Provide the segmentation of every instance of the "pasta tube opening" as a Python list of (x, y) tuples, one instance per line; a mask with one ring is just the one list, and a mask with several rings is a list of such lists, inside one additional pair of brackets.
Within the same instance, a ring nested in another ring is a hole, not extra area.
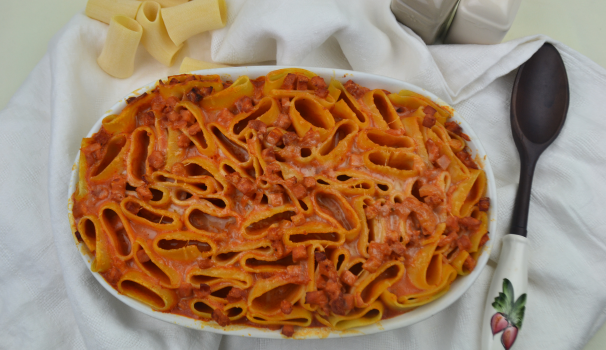
[(177, 299), (176, 293), (172, 290), (160, 287), (154, 282), (152, 278), (146, 276), (140, 272), (134, 270), (130, 270), (124, 274), (117, 284), (118, 291), (123, 294), (148, 305), (158, 311), (166, 311), (171, 309), (175, 306)]
[(123, 154), (123, 149), (126, 149), (127, 141), (126, 137), (123, 135), (119, 135), (112, 138), (108, 143), (105, 153), (103, 157), (97, 166), (92, 170), (91, 175), (94, 178), (99, 178), (97, 179), (105, 178), (117, 171), (118, 168), (120, 168), (119, 163), (121, 159), (120, 159), (119, 155)]
[(164, 22), (161, 15), (161, 8), (159, 3), (152, 1), (145, 1), (141, 6), (136, 17), (137, 22), (141, 25), (144, 30), (142, 35), (141, 42), (148, 52), (158, 61), (167, 66), (172, 66), (176, 55), (183, 45), (175, 45), (168, 35)]
[(121, 209), (116, 204), (112, 203), (101, 208), (100, 213), (100, 218), (103, 228), (108, 235), (113, 246), (116, 251), (116, 255), (122, 260), (126, 260), (132, 257), (133, 235), (128, 231), (131, 231), (130, 225), (122, 213)]
[(124, 280), (121, 284), (122, 289), (125, 295), (136, 295), (138, 299), (145, 302), (149, 304), (153, 307), (157, 309), (163, 308), (166, 305), (163, 299), (157, 294), (148, 288), (134, 281), (128, 280)]
[(227, 153), (233, 160), (243, 164), (249, 160), (250, 156), (246, 148), (240, 145), (236, 142), (228, 138), (222, 130), (218, 126), (214, 125), (210, 125), (209, 128), (212, 134), (215, 136), (216, 140), (223, 151)]
[(316, 191), (314, 198), (319, 210), (323, 211), (330, 218), (334, 220), (342, 227), (346, 230), (349, 231), (359, 226), (358, 218), (355, 212), (348, 202), (340, 195), (335, 192), (331, 192), (325, 191)]

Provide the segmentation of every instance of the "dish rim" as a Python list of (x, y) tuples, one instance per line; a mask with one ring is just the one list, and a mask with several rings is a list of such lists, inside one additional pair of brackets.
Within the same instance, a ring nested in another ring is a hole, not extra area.
[[(484, 148), (474, 131), (461, 115), (448, 104), (432, 93), (415, 85), (392, 78), (373, 74), (340, 69), (297, 66), (244, 66), (240, 67), (219, 68), (194, 71), (187, 74), (211, 75), (218, 74), (223, 79), (233, 79), (243, 75), (255, 78), (275, 70), (289, 68), (300, 68), (309, 70), (327, 79), (334, 78), (343, 82), (354, 78), (356, 83), (372, 89), (379, 88), (398, 92), (405, 89), (422, 95), (441, 106), (447, 106), (453, 113), (453, 119), (459, 123), (472, 141), (466, 143), (472, 152), (472, 157), (481, 159), (487, 179), (487, 195), (492, 202), (488, 215), (488, 232), (496, 232), (497, 220), (497, 194), (494, 174)], [(442, 311), (457, 301), (472, 286), (486, 265), (495, 240), (491, 239), (485, 245), (475, 268), (471, 273), (465, 276), (458, 276), (444, 295), (431, 302), (406, 313), (365, 326), (347, 330), (334, 330), (326, 327), (318, 328), (298, 328), (292, 339), (319, 339), (358, 336), (378, 333), (401, 328), (420, 322)], [(212, 321), (197, 320), (179, 315), (155, 311), (146, 305), (118, 292), (97, 272), (91, 271), (92, 258), (84, 242), (78, 242), (77, 246), (86, 265), (98, 282), (112, 295), (130, 307), (162, 321), (194, 329), (207, 331), (219, 334), (271, 339), (286, 339), (279, 330), (272, 330), (243, 325), (230, 325), (222, 328)], [(102, 120), (109, 115), (119, 113), (127, 104), (125, 100), (155, 89), (158, 79), (133, 91), (117, 102), (96, 121), (86, 137), (90, 137), (101, 128)], [(68, 188), (68, 214), (72, 230), (76, 229), (73, 215), (73, 202), (72, 197), (78, 181), (78, 162), (81, 150), (77, 151)], [(167, 77), (159, 79), (165, 81)]]

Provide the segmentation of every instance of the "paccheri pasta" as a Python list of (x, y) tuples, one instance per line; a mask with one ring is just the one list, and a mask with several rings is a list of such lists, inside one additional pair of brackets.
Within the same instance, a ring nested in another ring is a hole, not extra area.
[(138, 45), (141, 39), (143, 31), (141, 25), (133, 19), (123, 15), (117, 15), (112, 17), (107, 36), (103, 49), (97, 60), (98, 65), (107, 73), (117, 78), (125, 78), (129, 77), (133, 74), (135, 57)]
[[(91, 18), (110, 24), (107, 37), (102, 51), (97, 60), (99, 66), (108, 74), (117, 78), (127, 78), (133, 75), (135, 56), (140, 41), (151, 56), (166, 66), (172, 66), (175, 58), (179, 51), (183, 48), (185, 40), (197, 34), (207, 31), (224, 27), (227, 19), (227, 11), (225, 0), (169, 0), (147, 1), (125, 0), (88, 0), (84, 13)], [(225, 66), (219, 64), (200, 61), (189, 58), (184, 60), (181, 69), (197, 69)]]
[(176, 54), (181, 49), (183, 45), (176, 46), (169, 37), (163, 22), (160, 9), (160, 4), (152, 1), (144, 1), (137, 14), (136, 19), (143, 29), (143, 33), (141, 41), (143, 45), (149, 53), (161, 63), (167, 66), (172, 66)]
[(86, 246), (94, 259), (92, 268), (121, 293), (161, 311), (214, 322), (220, 325), (243, 324), (259, 327), (282, 328), (283, 335), (292, 336), (296, 327), (328, 327), (339, 330), (371, 324), (421, 306), (445, 294), (456, 277), (471, 272), (488, 238), (486, 175), (472, 158), (465, 143), (470, 139), (451, 118), (451, 110), (410, 91), (369, 90), (350, 80), (343, 84), (334, 78), (329, 83), (309, 70), (280, 69), (252, 80), (244, 75), (232, 82), (223, 80), (217, 75), (178, 75), (159, 82), (153, 90), (131, 99), (121, 113), (104, 118), (100, 131), (82, 141), (77, 189), (72, 196), (75, 238)]
[(168, 7), (162, 9), (162, 13), (168, 34), (175, 44), (179, 45), (192, 36), (207, 31), (224, 27), (226, 24), (227, 16), (225, 0), (193, 0), (176, 6)]
[(122, 15), (134, 19), (140, 6), (143, 2), (130, 0), (88, 0), (85, 9), (85, 14), (89, 17), (105, 23), (109, 24), (112, 17), (116, 15)]

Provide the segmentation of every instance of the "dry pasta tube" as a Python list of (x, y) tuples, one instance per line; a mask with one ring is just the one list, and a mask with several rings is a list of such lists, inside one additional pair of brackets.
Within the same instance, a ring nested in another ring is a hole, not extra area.
[(194, 0), (177, 6), (161, 9), (162, 16), (169, 36), (177, 46), (189, 38), (199, 33), (224, 27), (226, 23), (226, 9), (224, 0)]
[(127, 0), (88, 0), (85, 10), (85, 14), (89, 17), (109, 24), (113, 16), (118, 15), (122, 15), (134, 19), (141, 4), (141, 1)]
[(187, 2), (190, 0), (156, 0), (163, 8), (170, 7), (182, 4)]
[(159, 3), (154, 1), (145, 1), (140, 7), (135, 20), (140, 24), (143, 29), (143, 34), (141, 40), (142, 44), (151, 55), (161, 63), (167, 66), (173, 66), (175, 55), (183, 46), (174, 44), (168, 35), (161, 16), (161, 8)]
[(111, 20), (105, 44), (101, 53), (97, 60), (100, 67), (107, 73), (117, 78), (128, 78), (134, 73), (134, 61), (137, 48), (142, 36), (143, 29), (139, 23), (133, 19), (123, 15), (115, 15)]
[(207, 69), (218, 68), (229, 67), (231, 66), (216, 63), (212, 62), (208, 62), (195, 59), (189, 57), (185, 57), (182, 62), (179, 71), (180, 74), (188, 73), (194, 71)]

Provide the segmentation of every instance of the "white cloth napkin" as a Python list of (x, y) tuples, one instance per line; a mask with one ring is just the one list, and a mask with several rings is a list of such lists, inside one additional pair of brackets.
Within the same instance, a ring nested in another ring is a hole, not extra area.
[[(475, 284), (452, 306), (424, 322), (399, 330), (355, 338), (328, 340), (263, 340), (217, 335), (164, 323), (127, 307), (104, 290), (93, 278), (75, 248), (67, 217), (67, 187), (73, 162), (81, 140), (104, 111), (129, 92), (149, 82), (177, 72), (178, 66), (167, 68), (153, 60), (141, 47), (137, 54), (135, 74), (124, 81), (107, 76), (96, 64), (108, 27), (79, 13), (55, 36), (46, 55), (0, 115), (0, 335), (0, 348), (183, 349), (310, 349), (479, 349), (481, 320), (488, 287), (500, 250), (500, 238), (507, 232), (518, 179), (519, 162), (509, 126), (509, 103), (515, 68), (530, 57), (549, 37), (529, 37), (494, 46), (425, 46), (413, 32), (397, 23), (389, 9), (389, 0), (298, 1), (294, 0), (228, 1), (228, 26), (190, 39), (185, 54), (196, 58), (234, 64), (250, 64), (275, 60), (279, 64), (346, 68), (393, 77), (424, 87), (454, 105), (479, 135), (491, 162), (498, 186), (498, 230), (490, 235), (496, 243), (491, 260)], [(565, 60), (571, 88), (569, 117), (559, 138), (542, 156), (535, 174), (528, 231), (531, 244), (528, 301), (524, 325), (515, 344), (516, 349), (580, 349), (606, 319), (606, 213), (600, 199), (606, 198), (606, 143), (604, 136), (603, 98), (606, 94), (606, 70), (562, 44), (554, 42)]]

